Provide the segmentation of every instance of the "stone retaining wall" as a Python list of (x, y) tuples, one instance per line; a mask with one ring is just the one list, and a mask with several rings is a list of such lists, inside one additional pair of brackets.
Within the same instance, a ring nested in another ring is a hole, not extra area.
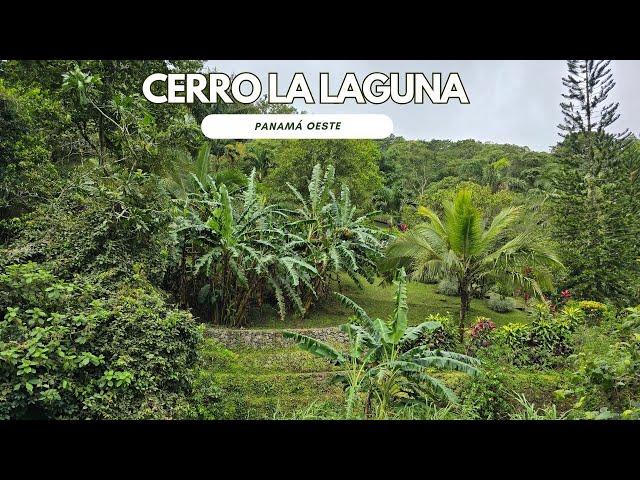
[(239, 329), (215, 328), (209, 328), (205, 331), (207, 336), (218, 340), (227, 347), (242, 347), (261, 348), (277, 346), (291, 345), (295, 344), (292, 340), (283, 338), (281, 331), (285, 330), (292, 331), (318, 339), (324, 342), (333, 343), (347, 343), (348, 340), (347, 335), (342, 332), (336, 327), (327, 327), (323, 328), (295, 329), (269, 330)]

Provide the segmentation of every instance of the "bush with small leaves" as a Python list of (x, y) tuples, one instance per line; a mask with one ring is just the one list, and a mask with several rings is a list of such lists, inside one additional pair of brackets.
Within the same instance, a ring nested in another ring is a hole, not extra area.
[(448, 296), (458, 296), (458, 283), (454, 281), (448, 279), (444, 279), (439, 282), (437, 289), (438, 293)]
[(554, 318), (547, 318), (543, 316), (528, 324), (511, 323), (496, 330), (496, 341), (508, 351), (507, 355), (516, 366), (532, 365), (555, 366), (573, 352), (572, 339), (576, 326), (570, 319), (561, 316)]
[(191, 368), (196, 362), (201, 333), (190, 314), (170, 308), (158, 292), (143, 280), (120, 286), (116, 293), (108, 292), (78, 278), (74, 283), (61, 280), (35, 263), (8, 266), (0, 277), (0, 303), (7, 305), (7, 312), (0, 321), (0, 418), (96, 419), (171, 418), (173, 408), (177, 401), (191, 394)]
[(506, 297), (495, 296), (490, 298), (487, 302), (488, 307), (492, 310), (499, 313), (506, 313), (514, 311), (516, 306), (514, 298)]
[(465, 379), (460, 397), (461, 395), (461, 402), (472, 418), (488, 420), (501, 419), (506, 419), (512, 410), (512, 407), (508, 400), (509, 396), (509, 376), (502, 370), (488, 372), (482, 377)]
[(586, 300), (579, 302), (578, 306), (585, 314), (585, 319), (588, 325), (596, 325), (607, 319), (612, 315), (608, 306), (604, 304), (599, 302)]

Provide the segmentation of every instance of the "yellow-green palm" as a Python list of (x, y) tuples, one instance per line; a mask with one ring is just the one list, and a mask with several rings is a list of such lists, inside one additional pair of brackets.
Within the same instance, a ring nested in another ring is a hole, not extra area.
[(506, 239), (506, 228), (519, 218), (521, 211), (520, 207), (505, 208), (493, 218), (486, 228), (480, 210), (473, 205), (470, 190), (461, 190), (454, 199), (443, 203), (444, 210), (442, 218), (431, 209), (419, 207), (418, 212), (427, 218), (428, 222), (417, 226), (401, 235), (389, 245), (386, 259), (381, 268), (390, 271), (399, 266), (411, 267), (413, 278), (418, 280), (426, 278), (455, 278), (459, 284), (460, 306), (460, 340), (463, 341), (465, 319), (470, 306), (472, 285), (482, 283), (500, 283), (524, 288), (539, 297), (543, 296), (542, 289), (551, 287), (551, 270), (562, 265), (552, 249), (527, 232)]

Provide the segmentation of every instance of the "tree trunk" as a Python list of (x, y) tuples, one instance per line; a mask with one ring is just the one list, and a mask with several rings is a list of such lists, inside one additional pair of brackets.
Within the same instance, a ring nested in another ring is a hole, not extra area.
[(253, 285), (246, 293), (240, 303), (237, 309), (236, 315), (233, 323), (235, 327), (242, 325), (244, 322), (245, 313), (249, 304), (249, 303), (253, 296), (254, 289), (258, 282), (254, 280)]
[(369, 392), (366, 397), (364, 412), (364, 420), (368, 419), (371, 412), (371, 392)]
[[(318, 270), (318, 274), (314, 282), (312, 282), (317, 298), (318, 299), (323, 299), (326, 288), (325, 283), (328, 283), (327, 279), (325, 279), (326, 265), (322, 265)], [(314, 304), (314, 296), (310, 291), (304, 303), (304, 311), (305, 309), (304, 318), (308, 314)], [(329, 281), (331, 274), (329, 271)]]
[(459, 337), (461, 345), (464, 346), (464, 338), (465, 322), (466, 318), (469, 308), (470, 304), (469, 299), (469, 294), (468, 287), (464, 284), (460, 284), (460, 298), (461, 302), (460, 306), (459, 323)]

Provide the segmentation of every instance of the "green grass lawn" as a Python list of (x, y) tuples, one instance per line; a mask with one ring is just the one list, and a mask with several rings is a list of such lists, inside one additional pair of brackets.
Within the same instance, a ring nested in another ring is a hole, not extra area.
[[(303, 319), (297, 314), (291, 314), (283, 323), (274, 310), (265, 308), (251, 320), (250, 327), (255, 328), (305, 328), (335, 326), (346, 322), (352, 311), (341, 305), (334, 295), (329, 295), (324, 301), (317, 306), (307, 318)], [(409, 322), (415, 324), (422, 322), (430, 314), (445, 314), (449, 312), (454, 316), (458, 316), (459, 306), (459, 298), (441, 295), (436, 292), (437, 285), (410, 282), (408, 286)], [(360, 289), (350, 278), (346, 277), (341, 279), (342, 287), (342, 293), (357, 303), (373, 318), (385, 318), (393, 312), (393, 287), (385, 287), (379, 286), (377, 281), (373, 286), (365, 282), (364, 288)], [(469, 316), (471, 322), (477, 316), (483, 316), (491, 318), (497, 325), (502, 325), (512, 322), (529, 322), (529, 317), (525, 312), (518, 310), (508, 313), (496, 313), (488, 308), (485, 300), (473, 299)], [(338, 285), (334, 282), (334, 289), (338, 290)]]

